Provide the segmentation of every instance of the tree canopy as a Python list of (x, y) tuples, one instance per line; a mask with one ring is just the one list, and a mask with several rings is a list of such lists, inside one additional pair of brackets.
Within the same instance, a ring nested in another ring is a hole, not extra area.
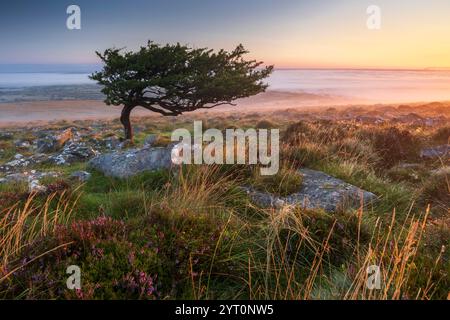
[(108, 105), (123, 106), (121, 121), (125, 128), (126, 139), (132, 139), (132, 131), (129, 119), (132, 109), (139, 106), (166, 116), (174, 116), (199, 109), (213, 108), (225, 104), (231, 105), (234, 100), (254, 95), (264, 91), (268, 87), (263, 81), (273, 70), (272, 66), (263, 67), (261, 62), (254, 60), (246, 60), (242, 57), (248, 53), (241, 44), (230, 52), (223, 50), (216, 52), (212, 49), (202, 48), (196, 49), (180, 44), (162, 46), (149, 41), (147, 45), (142, 47), (137, 52), (125, 52), (117, 48), (108, 49), (102, 53), (96, 52), (104, 64), (103, 70), (91, 74), (91, 79), (95, 80), (103, 87), (102, 91), (106, 96), (105, 103)]

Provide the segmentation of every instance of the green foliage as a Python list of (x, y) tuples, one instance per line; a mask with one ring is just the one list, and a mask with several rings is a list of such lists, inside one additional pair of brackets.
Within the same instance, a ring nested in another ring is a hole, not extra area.
[(111, 105), (140, 106), (165, 115), (176, 115), (202, 108), (209, 108), (223, 104), (229, 104), (236, 99), (257, 94), (265, 90), (267, 86), (261, 81), (272, 72), (272, 67), (259, 68), (262, 63), (254, 60), (246, 61), (243, 57), (247, 52), (241, 44), (234, 50), (230, 52), (223, 50), (216, 52), (207, 48), (194, 49), (179, 44), (162, 46), (149, 41), (147, 45), (142, 47), (136, 52), (123, 52), (118, 49), (108, 49), (103, 54), (96, 52), (105, 65), (102, 71), (92, 74), (91, 78), (103, 86), (102, 92), (106, 95), (106, 104)]

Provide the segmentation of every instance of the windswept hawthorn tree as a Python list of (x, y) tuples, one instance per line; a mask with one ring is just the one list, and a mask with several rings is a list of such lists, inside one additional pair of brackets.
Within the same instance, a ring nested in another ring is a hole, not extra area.
[(119, 49), (107, 49), (103, 54), (96, 52), (104, 64), (103, 70), (92, 74), (91, 78), (103, 86), (102, 92), (106, 95), (105, 103), (108, 105), (123, 106), (120, 120), (124, 127), (126, 139), (133, 140), (133, 132), (130, 120), (130, 114), (135, 107), (139, 106), (166, 116), (174, 116), (199, 109), (208, 109), (223, 105), (233, 105), (233, 101), (239, 98), (248, 97), (264, 91), (268, 86), (262, 81), (273, 71), (273, 66), (262, 67), (263, 62), (252, 60), (247, 61), (243, 57), (247, 52), (241, 44), (230, 52), (223, 50), (216, 52), (207, 48), (195, 49), (179, 44), (162, 46), (149, 41), (147, 45), (142, 47), (136, 52), (123, 52)]

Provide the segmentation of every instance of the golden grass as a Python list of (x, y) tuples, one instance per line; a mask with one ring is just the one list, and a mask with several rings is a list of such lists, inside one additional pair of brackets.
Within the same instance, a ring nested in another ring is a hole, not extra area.
[[(157, 208), (166, 215), (220, 215), (223, 219), (223, 228), (215, 247), (209, 272), (195, 276), (190, 256), (190, 282), (193, 299), (214, 298), (212, 279), (219, 274), (212, 274), (213, 267), (218, 259), (225, 259), (218, 254), (224, 245), (229, 252), (228, 261), (237, 267), (230, 274), (220, 274), (242, 285), (232, 293), (238, 298), (263, 299), (332, 299), (363, 300), (432, 299), (441, 282), (435, 278), (435, 271), (442, 262), (444, 251), (432, 258), (434, 263), (432, 267), (423, 267), (418, 260), (430, 218), (430, 208), (411, 208), (410, 212), (383, 210), (364, 212), (361, 207), (357, 212), (345, 212), (357, 216), (357, 234), (348, 245), (351, 254), (347, 254), (342, 267), (330, 264), (329, 255), (334, 250), (332, 241), (339, 226), (337, 220), (328, 225), (321, 236), (317, 237), (306, 222), (306, 213), (298, 208), (287, 206), (280, 209), (259, 209), (239, 197), (245, 197), (236, 187), (249, 179), (247, 171), (221, 166), (190, 166), (179, 168), (161, 191), (147, 196), (142, 189), (135, 192), (143, 192), (142, 200), (147, 213)], [(335, 138), (328, 136), (330, 127), (309, 125), (299, 127), (292, 140), (281, 145), (282, 168), (291, 163), (294, 171), (299, 166), (303, 166), (334, 169), (344, 179), (366, 181), (370, 192), (371, 180), (377, 173), (372, 169), (380, 160), (370, 144), (360, 140), (355, 134), (359, 127), (351, 128), (345, 136), (335, 128)], [(50, 235), (59, 224), (66, 224), (74, 212), (76, 201), (70, 201), (63, 193), (50, 195), (42, 202), (35, 201), (36, 195), (31, 195), (24, 203), (15, 205), (0, 212), (0, 281), (12, 273), (2, 270), (23, 248), (39, 238)], [(381, 289), (371, 289), (367, 285), (367, 268), (373, 265), (380, 266)], [(362, 241), (362, 228), (370, 221), (369, 241)], [(398, 194), (409, 193), (402, 190), (398, 193), (393, 193), (389, 200), (398, 201)], [(447, 175), (446, 180), (444, 192), (450, 190)], [(49, 248), (37, 258), (58, 248)], [(286, 173), (279, 184), (285, 181)], [(416, 280), (419, 273), (422, 281)], [(11, 269), (23, 268), (27, 264)], [(252, 216), (245, 216), (250, 210)], [(225, 288), (230, 292), (235, 288)], [(376, 175), (381, 180), (385, 177)]]
[[(362, 216), (362, 209), (358, 214), (358, 239), (346, 269), (354, 271), (343, 274), (345, 286), (337, 289), (332, 296), (322, 293), (323, 285), (331, 287), (335, 285), (330, 278), (326, 255), (331, 250), (330, 239), (335, 231), (336, 221), (332, 224), (327, 236), (320, 243), (313, 239), (309, 229), (305, 225), (299, 211), (292, 207), (285, 207), (281, 209), (269, 211), (264, 226), (266, 236), (265, 241), (265, 246), (261, 248), (266, 254), (266, 259), (262, 262), (255, 259), (256, 252), (249, 253), (248, 265), (246, 269), (248, 274), (245, 280), (251, 299), (275, 299), (292, 300), (323, 299), (370, 300), (431, 299), (438, 284), (432, 281), (432, 274), (434, 270), (428, 270), (426, 285), (421, 285), (414, 282), (417, 270), (416, 259), (426, 227), (429, 214), (429, 209), (420, 217), (413, 216), (407, 219), (398, 232), (393, 232), (400, 227), (396, 225), (396, 215), (394, 210), (390, 226), (383, 226), (380, 219), (376, 220), (370, 242), (365, 245), (359, 243), (359, 235)], [(367, 283), (369, 275), (367, 271), (368, 267), (373, 265), (378, 266), (380, 270), (381, 287), (377, 289), (369, 289)], [(298, 274), (305, 273), (305, 265), (299, 262), (303, 259), (302, 254), (306, 248), (314, 252), (314, 257), (308, 264), (305, 277), (299, 278)], [(442, 257), (443, 250), (435, 262), (435, 268)], [(281, 231), (285, 232), (285, 237), (280, 237)], [(296, 247), (292, 247), (294, 236)]]
[(0, 272), (9, 263), (11, 258), (18, 254), (24, 247), (31, 244), (40, 237), (44, 237), (49, 234), (55, 231), (57, 226), (68, 222), (79, 197), (72, 201), (65, 191), (64, 192), (49, 194), (43, 202), (37, 201), (38, 194), (34, 193), (30, 194), (24, 203), (17, 203), (8, 208), (4, 209), (0, 213)]

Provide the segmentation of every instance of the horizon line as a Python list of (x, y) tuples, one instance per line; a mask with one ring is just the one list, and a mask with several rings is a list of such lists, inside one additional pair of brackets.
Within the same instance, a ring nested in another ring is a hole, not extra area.
[[(421, 68), (409, 67), (348, 67), (344, 66), (340, 67), (325, 67), (327, 66), (319, 67), (296, 66), (294, 67), (277, 67), (274, 64), (274, 70), (344, 70), (367, 71), (450, 71), (450, 67), (425, 67)], [(54, 67), (59, 66), (63, 67), (76, 66), (101, 66), (103, 63), (0, 63), (0, 67), (9, 67), (18, 66), (22, 67), (27, 66), (37, 66), (35, 67), (44, 66)]]

